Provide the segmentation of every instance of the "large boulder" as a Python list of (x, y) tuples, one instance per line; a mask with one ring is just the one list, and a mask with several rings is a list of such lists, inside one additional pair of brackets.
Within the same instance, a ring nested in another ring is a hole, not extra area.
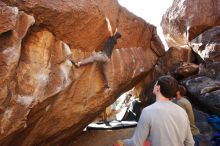
[(220, 4), (218, 0), (174, 0), (173, 4), (172, 5), (163, 17), (161, 24), (162, 26), (164, 35), (169, 47), (177, 47), (187, 45), (189, 41), (193, 39), (201, 33), (208, 29), (212, 27), (217, 26), (220, 24), (220, 18), (219, 20), (220, 14)]
[(198, 74), (199, 68), (200, 67), (196, 64), (192, 63), (183, 62), (179, 64), (179, 67), (178, 65), (174, 72), (174, 75), (179, 78), (185, 78), (193, 75)]
[[(159, 56), (164, 55), (165, 51), (158, 36), (157, 36), (155, 27), (149, 24), (120, 6), (116, 0), (70, 1), (57, 0), (53, 1), (44, 0), (16, 1), (10, 1), (2, 0), (9, 6), (1, 5), (2, 8), (6, 7), (12, 9), (15, 5), (18, 10), (22, 10), (26, 12), (18, 11), (18, 14), (22, 14), (22, 20), (17, 17), (15, 27), (10, 27), (4, 30), (8, 32), (1, 34), (0, 41), (7, 45), (6, 49), (14, 49), (10, 46), (18, 46), (15, 54), (7, 50), (8, 55), (0, 58), (13, 62), (13, 67), (7, 62), (0, 68), (2, 71), (1, 76), (6, 79), (2, 80), (1, 87), (2, 87), (0, 101), (1, 105), (0, 124), (0, 145), (6, 146), (13, 145), (58, 145), (62, 141), (75, 136), (89, 123), (95, 119), (104, 109), (115, 101), (117, 97), (125, 91), (130, 89), (147, 74), (154, 66)], [(110, 62), (104, 65), (110, 88), (105, 87), (106, 81), (103, 77), (103, 64), (95, 63), (78, 68), (74, 67), (70, 60), (79, 61), (84, 58), (90, 56), (94, 51), (98, 51), (102, 49), (104, 43), (109, 36), (107, 25), (105, 19), (107, 16), (110, 20), (113, 30), (117, 27), (122, 36), (115, 47)], [(13, 36), (14, 31), (19, 39), (11, 39), (14, 41), (9, 41), (9, 36)], [(37, 23), (28, 30), (28, 34), (26, 35), (27, 30), (33, 22), (33, 15)], [(10, 68), (6, 71), (2, 67)], [(14, 58), (9, 57), (14, 54)]]
[(14, 27), (15, 27), (18, 14), (18, 9), (15, 7), (10, 7), (8, 6), (4, 3), (0, 1), (1, 12), (0, 15), (0, 34), (4, 32), (6, 32), (12, 29), (14, 29)]
[(163, 72), (165, 74), (169, 73), (174, 74), (174, 73), (176, 69), (181, 63), (186, 62), (191, 62), (193, 61), (193, 57), (192, 50), (188, 48), (185, 48), (171, 47), (166, 53), (164, 56), (159, 59), (158, 63), (157, 63), (160, 68), (161, 72)]
[(204, 76), (195, 76), (193, 77), (184, 79), (182, 82), (187, 88), (188, 93), (189, 92), (191, 100), (199, 107), (205, 111), (214, 114), (212, 113), (220, 115), (220, 107), (219, 109), (220, 101), (220, 96), (219, 98), (220, 92), (220, 81), (214, 80), (208, 77)]
[[(168, 74), (179, 77), (184, 77), (195, 74), (198, 72), (198, 65), (194, 64), (192, 64), (186, 68), (186, 64), (190, 64), (191, 61), (192, 63), (194, 56), (193, 58), (192, 50), (188, 48), (176, 48), (172, 47), (163, 55), (161, 55), (157, 62), (152, 70), (150, 70), (148, 74), (144, 79), (143, 77), (142, 81), (137, 84), (134, 89), (135, 96), (140, 98), (140, 99), (145, 106), (152, 104), (155, 100), (155, 97), (153, 93), (152, 94), (154, 84), (155, 82), (160, 76)], [(185, 65), (185, 67), (182, 66)]]
[(36, 25), (41, 25), (46, 28), (50, 31), (54, 33), (58, 38), (69, 44), (73, 49), (92, 50), (95, 48), (100, 48), (100, 47), (108, 36), (108, 32), (106, 28), (105, 20), (105, 16), (102, 11), (100, 11), (96, 1), (89, 1), (84, 0), (78, 1), (64, 1), (60, 0), (52, 1), (40, 0), (42, 1), (33, 0), (28, 1), (4, 1), (10, 5), (14, 5), (27, 12), (33, 15), (36, 20)]

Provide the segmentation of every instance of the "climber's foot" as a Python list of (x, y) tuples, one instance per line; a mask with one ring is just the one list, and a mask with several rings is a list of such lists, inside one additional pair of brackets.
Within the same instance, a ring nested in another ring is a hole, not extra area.
[(75, 62), (74, 60), (70, 59), (70, 60), (74, 66), (78, 68), (79, 66), (80, 68), (80, 62)]

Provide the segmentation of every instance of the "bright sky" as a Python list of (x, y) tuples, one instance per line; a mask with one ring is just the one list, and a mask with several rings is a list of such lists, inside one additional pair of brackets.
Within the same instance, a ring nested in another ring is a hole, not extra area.
[(157, 31), (161, 39), (165, 45), (166, 49), (167, 49), (164, 38), (163, 39), (162, 29), (160, 25), (161, 20), (163, 15), (169, 7), (172, 4), (173, 0), (118, 0), (120, 4), (121, 5), (125, 7), (131, 12), (147, 21), (148, 22), (156, 26), (157, 26)]

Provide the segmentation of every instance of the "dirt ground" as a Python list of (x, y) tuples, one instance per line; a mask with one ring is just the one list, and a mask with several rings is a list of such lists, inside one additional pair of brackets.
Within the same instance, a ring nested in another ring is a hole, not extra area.
[(78, 137), (72, 142), (67, 146), (113, 146), (114, 142), (119, 139), (123, 139), (130, 138), (132, 135), (134, 131), (134, 128), (125, 128), (127, 129), (111, 130), (92, 130), (86, 131)]
[[(125, 128), (127, 129), (111, 130), (93, 130), (85, 131), (79, 136), (71, 142), (68, 146), (113, 146), (114, 142), (115, 142), (119, 139), (123, 139), (130, 138), (132, 135), (134, 131), (134, 128)], [(205, 141), (201, 141), (200, 144), (200, 146), (212, 146), (211, 142)]]

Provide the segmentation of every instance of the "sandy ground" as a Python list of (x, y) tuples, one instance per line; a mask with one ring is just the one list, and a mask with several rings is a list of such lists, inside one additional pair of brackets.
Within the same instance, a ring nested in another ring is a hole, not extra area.
[(123, 139), (130, 138), (132, 136), (134, 129), (135, 128), (125, 128), (127, 129), (113, 130), (91, 130), (83, 132), (80, 136), (75, 139), (73, 139), (75, 140), (68, 145), (69, 146), (113, 146), (114, 142), (119, 139)]
[[(119, 139), (123, 139), (130, 138), (132, 135), (134, 131), (134, 128), (125, 128), (127, 129), (113, 130), (93, 130), (85, 131), (79, 136), (66, 146), (113, 146), (114, 142)], [(200, 146), (212, 146), (211, 142), (205, 141), (201, 141), (200, 144)]]

